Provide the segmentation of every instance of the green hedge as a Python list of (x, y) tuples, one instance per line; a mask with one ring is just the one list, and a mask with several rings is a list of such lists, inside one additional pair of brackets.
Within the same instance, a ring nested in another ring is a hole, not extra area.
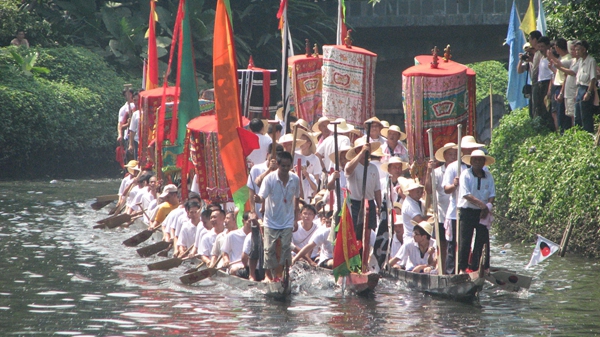
[(539, 119), (530, 120), (527, 109), (521, 109), (503, 117), (498, 128), (494, 129), (489, 151), (498, 160), (490, 167), (496, 182), (497, 203), (496, 212), (499, 225), (496, 229), (497, 234), (506, 239), (534, 240), (537, 233), (559, 244), (568, 222), (573, 222), (574, 226), (568, 250), (589, 256), (600, 256), (599, 234), (600, 214), (600, 150), (594, 146), (592, 136), (578, 128), (569, 129), (563, 136), (546, 131), (540, 124)]
[[(3, 151), (0, 160), (1, 178), (60, 177), (106, 175), (115, 171), (114, 154), (117, 112), (123, 102), (121, 91), (124, 81), (99, 56), (85, 49), (70, 47), (51, 49), (33, 49), (41, 53), (37, 65), (49, 68), (51, 73), (37, 77), (28, 77), (11, 68), (0, 69), (0, 107), (0, 117), (3, 121), (0, 125), (0, 147)], [(10, 56), (2, 50), (0, 54), (0, 64), (10, 62)]]

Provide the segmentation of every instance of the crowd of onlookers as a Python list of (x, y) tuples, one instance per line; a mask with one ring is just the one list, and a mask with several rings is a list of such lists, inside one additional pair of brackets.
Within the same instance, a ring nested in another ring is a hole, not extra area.
[(519, 73), (527, 72), (529, 84), (524, 87), (523, 92), (529, 100), (530, 117), (540, 117), (542, 121), (550, 130), (562, 132), (576, 124), (590, 133), (594, 133), (594, 123), (593, 116), (598, 109), (598, 78), (600, 71), (595, 59), (589, 54), (590, 46), (586, 40), (574, 40), (568, 41), (562, 37), (552, 41), (538, 31), (532, 31), (528, 38), (529, 42), (524, 45), (524, 53), (520, 54), (521, 58), (517, 68)]

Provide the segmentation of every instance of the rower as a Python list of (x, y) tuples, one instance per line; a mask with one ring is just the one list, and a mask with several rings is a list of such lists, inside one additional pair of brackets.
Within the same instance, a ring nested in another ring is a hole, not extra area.
[(410, 179), (407, 184), (403, 189), (408, 193), (402, 205), (402, 210), (401, 210), (404, 229), (403, 241), (405, 244), (412, 240), (413, 235), (413, 223), (419, 223), (428, 219), (425, 212), (425, 208), (421, 199), (424, 193), (424, 187), (414, 180)]
[[(402, 221), (402, 217), (400, 216), (401, 210), (402, 205), (398, 203), (394, 203), (394, 207), (393, 212), (391, 217), (393, 222), (393, 235), (390, 254), (389, 253), (390, 261), (394, 258), (398, 253), (404, 242), (404, 237), (403, 239), (404, 231), (404, 226)], [(400, 267), (397, 261), (392, 267)]]
[[(301, 220), (297, 222), (293, 229), (295, 229), (292, 235), (293, 252), (297, 254), (301, 249), (307, 245), (312, 237), (317, 231), (318, 227), (314, 222), (315, 217), (317, 212), (313, 205), (306, 204), (302, 207), (301, 214)], [(309, 255), (310, 263), (318, 256), (318, 249), (315, 248)]]
[[(165, 229), (169, 232), (170, 238), (174, 239), (174, 247), (177, 247), (178, 241), (182, 227), (185, 222), (189, 220), (187, 212), (183, 204), (179, 209), (173, 211), (169, 216), (170, 217), (172, 213), (176, 212), (170, 221), (164, 220), (167, 224)], [(195, 201), (199, 204), (202, 205), (202, 200), (199, 194), (195, 192), (190, 192), (188, 197), (188, 201)], [(184, 211), (179, 211), (181, 207)]]
[(151, 228), (157, 228), (162, 225), (165, 219), (169, 213), (173, 210), (178, 207), (179, 199), (177, 186), (170, 184), (164, 187), (162, 192), (160, 196), (164, 201), (157, 208), (156, 214), (152, 223)]
[(125, 194), (128, 188), (135, 181), (135, 177), (139, 174), (140, 169), (136, 160), (131, 160), (124, 166), (128, 172), (122, 180), (120, 186), (118, 194), (119, 195), (119, 199), (118, 203), (120, 204), (124, 203), (127, 196)]
[[(244, 243), (251, 231), (252, 222), (250, 220), (250, 212), (244, 212), (242, 217), (243, 221), (243, 227), (235, 230), (229, 231), (225, 239), (222, 249), (223, 256), (222, 260), (224, 266), (229, 265), (229, 274), (233, 275), (237, 275), (237, 271), (244, 268), (244, 264), (241, 262)], [(230, 262), (241, 261), (230, 265)], [(235, 215), (234, 220), (235, 222)]]
[(211, 212), (210, 221), (213, 228), (207, 233), (206, 233), (202, 239), (198, 252), (202, 261), (209, 267), (217, 267), (212, 264), (217, 260), (218, 256), (214, 256), (212, 253), (215, 242), (219, 236), (224, 238), (224, 232), (225, 228), (224, 224), (225, 216), (225, 212), (219, 209)]
[(199, 202), (193, 199), (189, 199), (185, 204), (185, 210), (188, 220), (184, 222), (181, 229), (180, 234), (177, 241), (174, 256), (176, 257), (183, 258), (185, 253), (190, 246), (194, 245), (197, 228), (200, 222), (200, 214), (201, 206)]
[(434, 273), (436, 260), (435, 248), (436, 246), (435, 240), (431, 238), (433, 231), (433, 226), (428, 221), (422, 221), (418, 223), (413, 222), (413, 240), (404, 244), (395, 256), (390, 260), (390, 264), (395, 268), (397, 262), (407, 270), (417, 273)]
[(197, 225), (197, 230), (195, 236), (194, 247), (189, 255), (195, 255), (199, 254), (199, 248), (203, 238), (208, 232), (212, 230), (212, 225), (210, 221), (211, 214), (210, 210), (207, 209), (201, 212), (201, 225)]
[[(301, 257), (308, 261), (312, 265), (316, 265), (325, 268), (332, 269), (333, 265), (333, 245), (328, 239), (330, 234), (333, 212), (326, 210), (321, 217), (321, 222), (324, 226), (319, 227), (315, 233), (311, 237), (307, 244), (297, 253), (292, 262), (296, 263)], [(313, 263), (313, 259), (307, 259), (306, 255), (316, 250), (320, 251), (317, 259)], [(324, 208), (328, 209), (328, 205)]]
[(250, 212), (248, 221), (251, 223), (251, 234), (247, 236), (244, 242), (242, 256), (241, 260), (244, 266), (244, 268), (238, 270), (236, 274), (239, 277), (251, 280), (252, 281), (262, 281), (265, 276), (261, 261), (263, 254), (263, 242), (260, 230), (260, 224), (256, 214), (251, 212)]

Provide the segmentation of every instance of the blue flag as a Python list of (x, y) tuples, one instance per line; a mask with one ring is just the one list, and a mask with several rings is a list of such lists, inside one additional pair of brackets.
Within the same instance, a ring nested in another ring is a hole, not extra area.
[(508, 31), (506, 40), (506, 44), (510, 46), (510, 53), (508, 69), (508, 78), (507, 99), (512, 110), (522, 108), (528, 105), (528, 100), (523, 96), (522, 89), (527, 82), (527, 73), (517, 74), (517, 66), (519, 61), (519, 53), (523, 52), (523, 46), (525, 43), (525, 38), (523, 33), (519, 28), (521, 23), (514, 0), (513, 2)]
[(542, 36), (546, 36), (546, 30), (547, 30), (545, 13), (542, 2), (541, 0), (538, 0), (538, 14), (536, 22), (536, 29), (542, 33)]

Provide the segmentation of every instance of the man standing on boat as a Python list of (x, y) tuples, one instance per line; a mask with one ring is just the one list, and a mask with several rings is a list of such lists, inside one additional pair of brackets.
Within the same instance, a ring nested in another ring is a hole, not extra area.
[[(448, 166), (447, 165), (442, 184), (443, 184), (445, 193), (450, 195), (449, 205), (446, 214), (445, 228), (449, 232), (451, 228), (452, 236), (448, 244), (446, 263), (446, 274), (455, 274), (455, 261), (457, 252), (456, 241), (457, 234), (456, 231), (456, 220), (457, 195), (459, 183), (458, 168), (458, 164), (460, 163), (462, 172), (466, 171), (467, 167), (459, 157), (456, 161)], [(473, 151), (484, 146), (484, 144), (480, 144), (476, 142), (474, 136), (468, 135), (461, 138), (461, 155), (470, 155), (472, 151)]]
[[(494, 180), (489, 170), (484, 170), (484, 166), (493, 164), (495, 160), (493, 157), (485, 155), (484, 151), (476, 150), (469, 155), (462, 156), (466, 164), (471, 165), (471, 168), (461, 173), (457, 205), (460, 209), (460, 232), (459, 261), (458, 259), (460, 273), (466, 272), (468, 268), (474, 271), (479, 269), (479, 260), (482, 253), (483, 246), (488, 245), (485, 254), (489, 257), (489, 231), (485, 225), (480, 224), (481, 220), (487, 217), (492, 208), (492, 204), (495, 198), (495, 187)], [(468, 266), (472, 238), (474, 230), (476, 231), (475, 242), (473, 249), (472, 263)], [(486, 263), (483, 267), (489, 270), (489, 259), (486, 259)]]
[[(435, 158), (438, 162), (442, 162), (445, 164), (436, 168), (436, 161), (429, 161), (425, 182), (425, 187), (427, 194), (431, 194), (434, 189), (436, 194), (437, 199), (438, 211), (437, 209), (439, 227), (440, 229), (444, 228), (446, 214), (450, 200), (450, 195), (445, 193), (443, 185), (443, 177), (447, 167), (452, 163), (456, 161), (457, 153), (456, 144), (451, 142), (446, 144), (435, 152)], [(446, 270), (445, 267), (447, 251), (447, 241), (444, 231), (440, 231), (442, 232), (440, 237), (435, 239), (440, 241), (441, 253), (442, 270)], [(431, 170), (434, 170), (435, 176), (436, 186), (432, 187), (431, 174)]]
[[(292, 155), (288, 152), (283, 152), (277, 155), (277, 159), (278, 169), (268, 174), (262, 182), (259, 193), (256, 197), (255, 202), (265, 203), (264, 226), (264, 261), (265, 275), (267, 282), (271, 282), (275, 281), (284, 265), (291, 265), (291, 248), (292, 232), (298, 212), (298, 200), (300, 193), (298, 175), (289, 172), (292, 167)], [(281, 243), (281, 251), (278, 259), (276, 252), (276, 242), (278, 239)], [(277, 275), (272, 271), (277, 270)]]

